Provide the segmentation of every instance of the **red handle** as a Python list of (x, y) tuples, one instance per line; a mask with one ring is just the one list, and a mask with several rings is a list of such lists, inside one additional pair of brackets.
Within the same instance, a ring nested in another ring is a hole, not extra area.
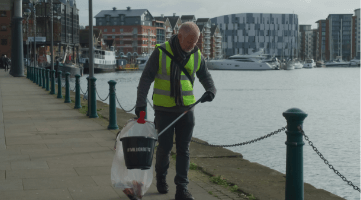
[(144, 119), (146, 113), (144, 112), (146, 111), (141, 111), (140, 114), (140, 116), (138, 120), (137, 121), (138, 123), (143, 124), (146, 122)]

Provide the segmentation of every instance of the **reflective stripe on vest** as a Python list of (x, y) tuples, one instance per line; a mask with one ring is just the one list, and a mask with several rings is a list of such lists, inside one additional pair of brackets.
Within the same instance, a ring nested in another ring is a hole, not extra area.
[[(159, 50), (159, 69), (155, 78), (154, 89), (153, 101), (154, 105), (166, 107), (171, 107), (176, 106), (174, 97), (170, 97), (170, 79), (171, 59), (166, 54)], [(193, 93), (193, 88), (191, 83), (185, 74), (181, 70), (181, 95), (183, 100), (183, 104), (186, 106), (190, 105), (196, 102)], [(193, 80), (195, 80), (195, 74), (197, 70), (198, 72), (200, 65), (201, 53), (199, 50), (191, 55), (189, 60), (184, 67), (188, 72)], [(167, 50), (171, 55), (174, 55), (168, 42), (161, 44), (157, 44), (156, 47), (161, 46)]]

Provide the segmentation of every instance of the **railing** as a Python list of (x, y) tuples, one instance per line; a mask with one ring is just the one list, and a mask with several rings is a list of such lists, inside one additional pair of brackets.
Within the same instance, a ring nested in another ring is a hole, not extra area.
[[(303, 161), (303, 147), (305, 143), (303, 137), (316, 153), (330, 169), (355, 190), (360, 192), (360, 188), (344, 177), (320, 152), (310, 140), (303, 130), (304, 119), (309, 115), (297, 108), (292, 108), (283, 112), (287, 125), (279, 129), (260, 137), (248, 141), (231, 144), (211, 144), (191, 139), (192, 142), (202, 145), (214, 147), (238, 147), (254, 143), (268, 138), (284, 131), (287, 136), (285, 144), (286, 146), (286, 163), (285, 200), (304, 200)], [(84, 93), (80, 86), (80, 75), (76, 74), (75, 86), (71, 89), (75, 91), (75, 104), (74, 109), (82, 108), (80, 100), (80, 92), (83, 93), (83, 98), (87, 100), (89, 95), (87, 115), (91, 118), (98, 118), (97, 109), (96, 94), (101, 101), (106, 101), (109, 97), (109, 124), (107, 129), (119, 129), (117, 123), (117, 114), (116, 101), (119, 105), (125, 112), (130, 112), (135, 109), (136, 105), (130, 110), (125, 110), (120, 103), (115, 91), (116, 82), (112, 80), (108, 81), (109, 87), (109, 92), (106, 98), (102, 99), (96, 89), (96, 77), (87, 78), (88, 82), (86, 92)], [(32, 67), (27, 66), (27, 78), (49, 91), (49, 70), (45, 70), (44, 68)], [(65, 73), (65, 85), (62, 84), (62, 72), (58, 70), (58, 93), (57, 98), (62, 99), (62, 88), (65, 87), (65, 99), (64, 103), (71, 103), (70, 95), (69, 72)], [(51, 70), (52, 93), (51, 91), (50, 94), (55, 94), (54, 90), (55, 88), (55, 70)], [(205, 94), (193, 105), (195, 105), (204, 100)], [(147, 112), (147, 102), (154, 109), (148, 99), (147, 100), (145, 110)]]

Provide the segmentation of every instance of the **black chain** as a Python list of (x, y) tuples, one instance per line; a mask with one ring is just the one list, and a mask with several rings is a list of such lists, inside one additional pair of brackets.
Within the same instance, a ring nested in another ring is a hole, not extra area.
[(191, 140), (191, 141), (196, 143), (199, 144), (208, 146), (217, 147), (231, 147), (240, 146), (253, 143), (269, 137), (276, 134), (281, 132), (282, 131), (286, 130), (286, 127), (288, 126), (286, 126), (284, 127), (264, 136), (260, 137), (256, 139), (241, 143), (234, 144), (230, 145), (217, 145), (205, 143), (199, 142), (192, 139)]
[(106, 101), (108, 99), (109, 95), (109, 92), (108, 95), (104, 100), (100, 98), (99, 94), (98, 93), (97, 88), (96, 91), (97, 95), (101, 101)]
[(301, 132), (305, 138), (308, 142), (309, 144), (313, 149), (320, 157), (328, 167), (334, 171), (343, 181), (348, 182), (346, 183), (354, 188), (352, 189), (354, 189), (360, 192), (360, 188), (354, 185), (353, 184), (352, 182), (347, 180), (343, 175), (330, 164), (329, 163), (325, 157), (324, 159), (324, 157), (317, 149), (305, 134), (301, 126), (298, 127), (298, 128)]
[(130, 110), (128, 111), (123, 108), (120, 103), (116, 94), (116, 99), (119, 105), (122, 109), (122, 110), (126, 112), (130, 112), (135, 109), (136, 105)]
[(86, 95), (88, 91), (87, 89), (85, 93), (84, 93), (79, 85), (81, 92), (84, 94), (82, 95)]

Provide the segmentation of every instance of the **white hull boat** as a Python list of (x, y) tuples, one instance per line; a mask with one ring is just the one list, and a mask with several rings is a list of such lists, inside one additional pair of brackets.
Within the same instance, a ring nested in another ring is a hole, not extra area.
[(315, 67), (316, 65), (316, 64), (313, 59), (308, 59), (310, 60), (306, 60), (305, 65), (304, 63), (303, 68), (306, 68), (311, 69)]
[(261, 50), (250, 55), (236, 55), (232, 56), (227, 59), (213, 60), (208, 61), (207, 64), (208, 69), (217, 70), (272, 70), (276, 69), (276, 65), (275, 65), (262, 61), (267, 57), (263, 56), (263, 49), (261, 49)]

